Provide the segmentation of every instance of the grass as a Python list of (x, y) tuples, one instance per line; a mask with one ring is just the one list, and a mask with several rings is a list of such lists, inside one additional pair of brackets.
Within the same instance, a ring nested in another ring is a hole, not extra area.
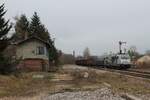
[(121, 93), (122, 92), (126, 93), (139, 94), (150, 94), (150, 81), (139, 80), (134, 78), (132, 78), (122, 75), (117, 75), (109, 73), (106, 74), (102, 75), (101, 75), (99, 79), (99, 81), (104, 82), (105, 82), (111, 85), (112, 90), (115, 92)]
[[(44, 90), (51, 87), (50, 81), (52, 77), (52, 75), (48, 73), (24, 73), (18, 78), (14, 76), (0, 76), (0, 97), (9, 96), (27, 96), (25, 95), (31, 96), (36, 94), (42, 91), (46, 91)], [(38, 74), (42, 75), (46, 76), (45, 77), (41, 79), (32, 78), (33, 75), (40, 75)]]
[[(33, 72), (31, 73), (23, 73), (18, 77), (12, 76), (14, 75), (8, 76), (4, 76), (0, 75), (0, 97), (13, 96), (32, 96), (37, 95), (41, 93), (48, 93), (52, 94), (58, 92), (62, 92), (68, 91), (70, 92), (83, 90), (82, 91), (88, 90), (92, 90), (100, 88), (105, 87), (111, 88), (113, 92), (122, 93), (142, 94), (150, 94), (150, 81), (146, 80), (140, 80), (122, 75), (105, 72), (104, 73), (96, 72), (96, 70), (90, 70), (92, 69), (84, 70), (67, 70), (62, 69), (55, 73)], [(57, 77), (55, 76), (60, 77), (60, 81), (52, 81)], [(67, 79), (62, 81), (61, 82), (61, 77), (62, 75), (62, 79)], [(37, 77), (32, 77), (34, 76), (39, 76)], [(88, 75), (84, 76), (88, 73)], [(45, 77), (40, 77), (43, 76)]]
[[(75, 72), (73, 74), (73, 72), (70, 74), (74, 76), (74, 80), (73, 80), (74, 82), (77, 86), (78, 87), (82, 89), (84, 87), (88, 86), (95, 87), (95, 85), (98, 87), (103, 87), (104, 85), (110, 88), (115, 92), (122, 93), (122, 92), (124, 93), (141, 94), (150, 94), (150, 81), (148, 80), (137, 79), (130, 77), (129, 77), (122, 75), (110, 73), (109, 72), (103, 73), (96, 73), (95, 71), (91, 70), (87, 71)], [(87, 78), (82, 77), (84, 76), (83, 73), (86, 72), (90, 73), (89, 74), (89, 77)], [(109, 85), (106, 85), (107, 83)], [(105, 82), (106, 84), (104, 84)]]

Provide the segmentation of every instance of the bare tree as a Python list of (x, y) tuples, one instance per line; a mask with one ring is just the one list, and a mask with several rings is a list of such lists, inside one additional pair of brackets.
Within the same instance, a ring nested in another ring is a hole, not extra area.
[(83, 52), (84, 59), (85, 58), (89, 58), (90, 56), (90, 51), (88, 47), (87, 46)]
[(150, 50), (148, 50), (144, 53), (147, 55), (150, 55)]
[(131, 46), (128, 51), (128, 53), (132, 59), (136, 59), (139, 58), (140, 55), (137, 51), (137, 50), (136, 46)]
[(130, 49), (131, 51), (136, 52), (137, 50), (136, 46), (131, 46)]

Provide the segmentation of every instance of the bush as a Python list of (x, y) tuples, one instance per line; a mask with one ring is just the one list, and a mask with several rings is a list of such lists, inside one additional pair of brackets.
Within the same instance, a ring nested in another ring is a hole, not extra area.
[(16, 71), (16, 69), (17, 61), (13, 61), (12, 58), (8, 57), (4, 57), (1, 53), (0, 56), (0, 74), (9, 74)]
[(87, 82), (96, 83), (98, 78), (99, 78), (97, 73), (93, 70), (90, 70), (84, 71), (77, 70), (71, 73), (71, 74), (74, 78), (74, 79), (77, 83), (82, 81)]

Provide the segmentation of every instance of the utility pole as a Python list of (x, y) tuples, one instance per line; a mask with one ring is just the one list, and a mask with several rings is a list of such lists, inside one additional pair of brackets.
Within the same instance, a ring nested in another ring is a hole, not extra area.
[(126, 44), (126, 42), (119, 41), (119, 53), (122, 54), (122, 44)]
[(75, 57), (75, 51), (73, 51), (73, 57)]

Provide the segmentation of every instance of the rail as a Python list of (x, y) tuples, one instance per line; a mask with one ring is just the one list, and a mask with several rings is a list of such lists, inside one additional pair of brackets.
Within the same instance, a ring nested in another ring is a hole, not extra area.
[(135, 71), (131, 70), (133, 71), (129, 70), (124, 71), (122, 70), (114, 70), (110, 69), (112, 70), (107, 70), (110, 71), (115, 72), (126, 75), (130, 75), (131, 76), (143, 78), (150, 79), (150, 73), (143, 72), (137, 71)]
[(114, 72), (125, 75), (130, 75), (131, 76), (143, 78), (148, 79), (150, 79), (150, 72), (139, 71), (135, 70), (122, 70), (112, 69), (108, 68), (98, 67), (94, 66), (96, 67), (91, 67), (93, 68), (101, 70), (106, 70), (107, 71)]

